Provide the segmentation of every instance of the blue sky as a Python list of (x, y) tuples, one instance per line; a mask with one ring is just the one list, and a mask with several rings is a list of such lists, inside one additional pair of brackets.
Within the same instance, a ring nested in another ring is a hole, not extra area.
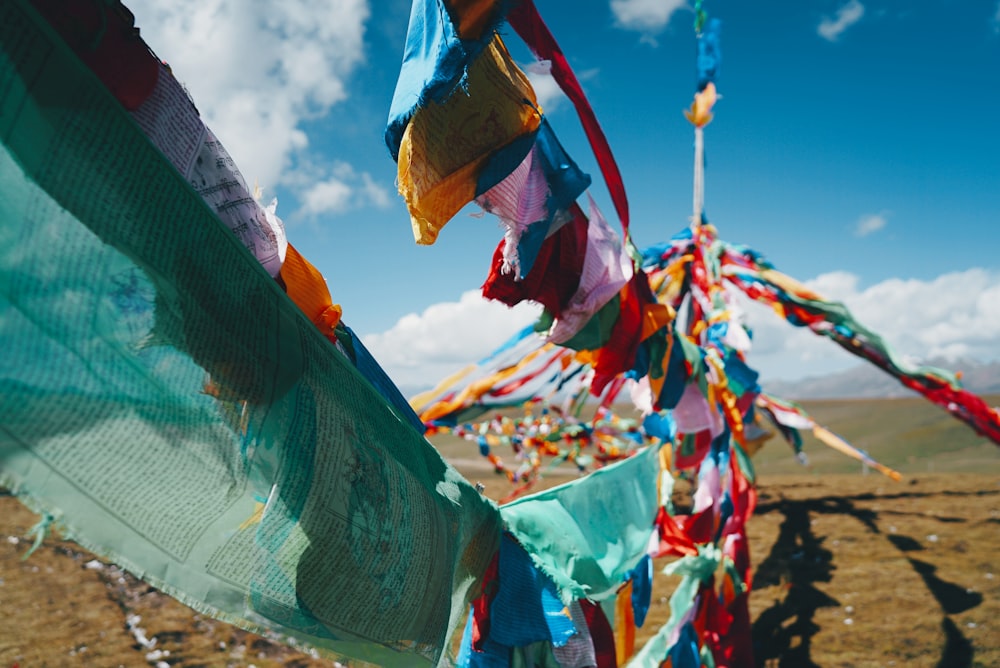
[[(1000, 80), (1000, 5), (997, 0), (944, 1), (832, 0), (762, 3), (704, 0), (706, 11), (723, 22), (716, 119), (707, 129), (706, 211), (724, 239), (753, 246), (786, 273), (847, 304), (859, 319), (913, 358), (1000, 358)], [(408, 0), (145, 0), (128, 2), (147, 41), (189, 89), (204, 117), (235, 158), (247, 179), (277, 198), (290, 241), (323, 272), (348, 324), (362, 335), (389, 374), (405, 389), (431, 383), (465, 363), (480, 358), (532, 317), (535, 309), (487, 305), (471, 293), (482, 284), (501, 232), (491, 216), (474, 217), (471, 205), (448, 224), (433, 247), (415, 245), (405, 208), (394, 186), (396, 167), (381, 139), (402, 53), (409, 10)], [(688, 5), (674, 0), (536, 0), (536, 5), (580, 78), (620, 165), (630, 201), (633, 239), (640, 247), (662, 241), (687, 224), (691, 211), (692, 129), (683, 116), (695, 86), (693, 15)], [(851, 366), (852, 358), (806, 332), (796, 332), (760, 309), (749, 310), (756, 346), (749, 360), (766, 378), (796, 378)], [(546, 114), (569, 154), (595, 178), (591, 192), (610, 221), (615, 213), (571, 105), (544, 76), (536, 84)], [(510, 30), (507, 43), (523, 67), (533, 60)]]

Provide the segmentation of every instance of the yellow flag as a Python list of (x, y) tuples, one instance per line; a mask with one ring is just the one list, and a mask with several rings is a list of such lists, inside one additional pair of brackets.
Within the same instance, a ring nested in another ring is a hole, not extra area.
[(479, 173), (494, 152), (538, 128), (541, 118), (534, 92), (526, 77), (513, 61), (499, 36), (495, 36), (491, 44), (469, 67), (467, 89), (457, 91), (443, 104), (432, 102), (417, 109), (404, 131), (398, 161), (398, 187), (408, 206), (416, 242), (420, 244), (433, 244), (443, 226), (466, 204), (475, 198)]

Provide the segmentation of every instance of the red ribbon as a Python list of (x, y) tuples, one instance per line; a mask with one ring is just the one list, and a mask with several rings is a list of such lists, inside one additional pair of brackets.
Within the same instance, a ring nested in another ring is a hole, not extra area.
[(628, 205), (623, 181), (607, 140), (587, 99), (579, 82), (551, 33), (540, 17), (532, 0), (522, 0), (507, 14), (507, 20), (537, 57), (551, 62), (553, 77), (574, 105), (595, 155), (623, 228), (627, 231), (629, 224)]

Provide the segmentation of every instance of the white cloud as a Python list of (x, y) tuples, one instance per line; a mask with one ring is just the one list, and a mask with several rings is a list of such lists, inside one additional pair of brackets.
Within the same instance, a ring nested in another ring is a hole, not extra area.
[(838, 9), (835, 18), (828, 17), (824, 17), (820, 23), (817, 29), (818, 34), (825, 39), (832, 42), (837, 40), (842, 33), (857, 22), (864, 16), (865, 10), (864, 6), (857, 0), (850, 0), (847, 3)]
[(324, 169), (304, 161), (298, 170), (285, 182), (296, 191), (302, 206), (296, 214), (307, 218), (327, 214), (339, 214), (355, 208), (370, 205), (379, 208), (388, 208), (391, 203), (391, 196), (385, 188), (376, 183), (368, 173), (358, 173), (349, 163), (337, 162)]
[[(565, 102), (569, 102), (569, 100), (551, 73), (551, 63), (547, 61), (536, 61), (522, 68), (525, 72), (535, 92), (539, 106), (545, 114), (549, 116)], [(600, 75), (598, 67), (576, 71), (577, 80), (583, 84), (595, 79)]]
[(364, 199), (379, 208), (385, 209), (389, 207), (394, 200), (392, 194), (382, 186), (375, 182), (373, 178), (367, 172), (360, 175), (361, 181), (361, 192)]
[(362, 336), (363, 342), (397, 385), (408, 388), (432, 386), (453, 372), (488, 355), (518, 331), (538, 318), (541, 309), (538, 305), (523, 303), (511, 309), (502, 303), (485, 300), (477, 289), (463, 293), (459, 301), (433, 304), (419, 314), (413, 313), (405, 315), (388, 331)]
[(861, 237), (867, 236), (884, 228), (888, 223), (888, 212), (882, 212), (877, 214), (865, 214), (859, 218), (855, 226), (855, 235)]
[(350, 187), (338, 178), (332, 177), (327, 181), (316, 183), (302, 194), (302, 207), (304, 214), (315, 215), (327, 212), (336, 212), (346, 210), (349, 205), (352, 192)]
[(668, 24), (671, 17), (678, 10), (686, 6), (685, 0), (611, 0), (611, 10), (619, 27), (648, 34), (659, 32)]
[[(880, 336), (897, 354), (917, 360), (970, 358), (986, 361), (1000, 358), (1000, 271), (974, 268), (963, 271), (944, 274), (931, 280), (905, 279), (890, 279), (862, 289), (858, 277), (846, 272), (825, 273), (804, 284), (827, 299), (843, 302), (858, 322)], [(747, 305), (749, 323), (754, 332), (754, 345), (748, 357), (749, 364), (767, 378), (792, 380), (842, 370), (858, 364), (860, 360), (839, 348), (836, 344), (805, 329), (791, 326), (765, 307), (756, 303)]]
[(1000, 1), (997, 4), (996, 10), (992, 18), (992, 23), (994, 32), (1000, 34)]
[[(863, 289), (857, 276), (847, 272), (826, 273), (804, 283), (826, 299), (843, 302), (858, 322), (880, 336), (897, 354), (918, 362), (939, 358), (954, 361), (965, 358), (987, 361), (1000, 359), (1000, 271), (976, 268), (939, 276), (933, 280), (890, 279)], [(501, 303), (485, 301), (476, 290), (465, 292), (458, 301), (431, 305), (422, 312), (406, 315), (387, 331), (363, 336), (363, 341), (390, 376), (401, 388), (428, 388), (459, 369), (488, 355), (524, 326), (536, 320), (541, 308), (529, 303), (510, 309)], [(844, 370), (863, 362), (824, 337), (817, 336), (805, 328), (793, 327), (764, 305), (741, 299), (754, 338), (747, 362), (767, 381), (799, 379)]]
[(551, 114), (565, 98), (563, 91), (551, 74), (551, 61), (536, 61), (525, 66), (524, 70), (535, 93), (538, 104), (544, 113)]
[[(144, 38), (154, 51), (170, 65), (176, 77), (188, 88), (204, 119), (228, 149), (250, 185), (260, 183), (266, 190), (280, 184), (305, 192), (301, 179), (297, 181), (291, 167), (304, 160), (314, 166), (322, 164), (303, 129), (304, 122), (321, 116), (348, 98), (347, 79), (363, 60), (365, 26), (370, 16), (369, 0), (287, 0), (277, 3), (252, 0), (136, 0), (129, 3)], [(332, 189), (329, 171), (315, 179), (321, 195), (313, 193), (313, 201), (331, 202)], [(365, 174), (355, 183), (341, 179), (345, 188), (365, 187)]]

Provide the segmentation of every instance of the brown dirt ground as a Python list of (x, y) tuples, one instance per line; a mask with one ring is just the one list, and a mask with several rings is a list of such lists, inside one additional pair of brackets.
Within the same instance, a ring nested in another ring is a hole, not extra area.
[[(757, 664), (769, 668), (898, 666), (956, 668), (1000, 665), (1000, 479), (993, 474), (915, 475), (898, 484), (876, 475), (775, 476), (760, 481), (758, 510), (749, 526), (755, 571), (751, 610)], [(0, 668), (33, 668), (51, 666), (155, 666), (159, 660), (173, 667), (255, 666), (259, 668), (329, 666), (331, 662), (203, 616), (110, 565), (101, 564), (75, 544), (50, 538), (27, 560), (21, 560), (31, 543), (24, 537), (37, 518), (11, 496), (0, 496)], [(637, 636), (637, 646), (669, 617), (670, 578), (658, 574), (649, 618)], [(510, 488), (490, 476), (486, 492), (495, 498)], [(139, 643), (142, 634), (157, 644), (149, 649)], [(141, 617), (130, 630), (127, 619), (133, 614)]]

